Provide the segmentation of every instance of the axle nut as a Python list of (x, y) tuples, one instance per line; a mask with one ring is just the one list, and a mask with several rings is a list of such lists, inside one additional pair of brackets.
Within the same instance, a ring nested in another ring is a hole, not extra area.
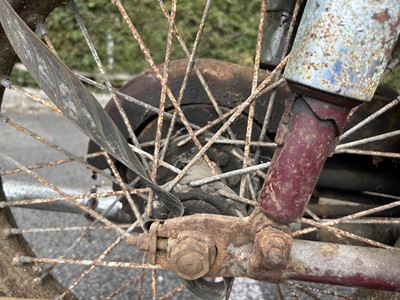
[(188, 237), (186, 236), (177, 239), (172, 248), (170, 256), (170, 261), (174, 267), (174, 271), (181, 277), (190, 280), (195, 280), (207, 274), (215, 258), (216, 251), (215, 246), (208, 241), (202, 241), (201, 238)]
[(289, 257), (292, 240), (291, 236), (284, 232), (272, 229), (265, 229), (257, 234), (256, 240), (259, 248), (262, 254), (266, 260), (269, 266), (274, 269), (283, 267), (288, 263)]

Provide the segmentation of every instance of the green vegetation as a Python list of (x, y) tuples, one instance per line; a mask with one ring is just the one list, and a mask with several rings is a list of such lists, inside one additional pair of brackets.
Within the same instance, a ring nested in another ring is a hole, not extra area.
[[(256, 38), (259, 14), (259, 1), (245, 1), (229, 0), (227, 1), (215, 1), (212, 5), (198, 53), (198, 57), (209, 57), (241, 63), (251, 64)], [(120, 73), (136, 74), (144, 70), (147, 66), (137, 43), (113, 4), (108, 0), (99, 1), (77, 1), (78, 7), (102, 61), (112, 73)], [(61, 57), (71, 68), (89, 72), (94, 71), (94, 62), (70, 11), (64, 7), (59, 7), (47, 20), (49, 35)], [(164, 61), (168, 23), (156, 0), (134, 0), (122, 2), (124, 5), (156, 63), (160, 63)], [(198, 25), (201, 19), (205, 1), (180, 0), (178, 4), (176, 22), (179, 32), (191, 50), (196, 34)], [(184, 53), (175, 38), (173, 46), (173, 58), (185, 58)], [(115, 61), (109, 64), (111, 58)]]

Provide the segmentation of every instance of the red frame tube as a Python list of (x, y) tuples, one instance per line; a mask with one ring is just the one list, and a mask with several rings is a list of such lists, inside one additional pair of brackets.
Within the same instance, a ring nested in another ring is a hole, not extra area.
[(285, 271), (283, 277), (287, 279), (333, 284), (347, 286), (353, 286), (392, 291), (400, 291), (400, 251), (396, 251), (384, 249), (335, 244), (298, 240), (294, 240), (291, 252), (291, 258)]
[(292, 106), (288, 105), (279, 127), (276, 141), (278, 145), (273, 157), (259, 200), (260, 207), (266, 215), (280, 223), (293, 223), (303, 216), (305, 209), (323, 167), (326, 158), (331, 154), (336, 143), (336, 139), (343, 128), (351, 108), (307, 97), (303, 97), (296, 100)]

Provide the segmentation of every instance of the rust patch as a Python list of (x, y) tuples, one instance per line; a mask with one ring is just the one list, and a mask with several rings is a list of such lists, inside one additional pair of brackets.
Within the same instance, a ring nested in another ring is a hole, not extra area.
[(376, 13), (373, 14), (372, 19), (374, 19), (378, 21), (379, 23), (383, 24), (390, 19), (390, 14), (388, 13), (388, 9), (386, 9), (382, 12)]
[(328, 260), (331, 260), (335, 258), (339, 255), (339, 248), (337, 245), (331, 244), (324, 244), (324, 245), (320, 247), (319, 251), (318, 251), (321, 256), (322, 257)]

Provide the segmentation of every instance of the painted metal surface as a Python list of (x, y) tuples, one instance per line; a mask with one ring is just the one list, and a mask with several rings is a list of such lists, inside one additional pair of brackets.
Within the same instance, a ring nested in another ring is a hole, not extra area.
[(370, 101), (379, 83), (400, 31), (400, 4), (399, 0), (369, 1), (357, 0), (353, 1), (339, 0), (308, 0), (292, 49), (292, 55), (286, 67), (284, 76), (289, 81), (293, 82), (322, 91), (357, 100)]
[(280, 63), (286, 54), (287, 49), (285, 49), (286, 38), (288, 34), (292, 15), (297, 0), (280, 0), (278, 1), (268, 1), (266, 17), (264, 25), (264, 30), (261, 54), (261, 64), (263, 65), (275, 67)]
[(326, 159), (332, 152), (335, 144), (335, 140), (343, 127), (351, 108), (336, 105), (326, 102), (304, 97), (296, 100), (292, 106), (288, 105), (282, 118), (276, 139), (278, 145), (274, 154), (263, 188), (259, 197), (260, 208), (271, 218), (282, 223), (293, 223), (302, 217), (311, 194), (314, 189)]
[(285, 273), (284, 277), (292, 279), (336, 284), (338, 285), (355, 286), (396, 291), (400, 291), (400, 251), (335, 244), (295, 240), (291, 252), (291, 260)]

